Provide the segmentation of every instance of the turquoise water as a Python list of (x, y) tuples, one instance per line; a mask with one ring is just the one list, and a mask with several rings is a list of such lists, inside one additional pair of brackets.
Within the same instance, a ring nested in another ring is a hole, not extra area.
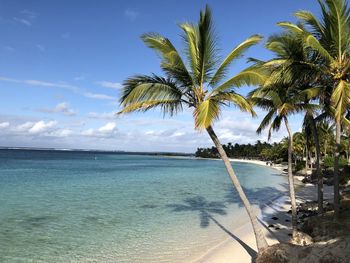
[[(158, 262), (189, 262), (217, 243), (227, 238), (227, 234), (214, 223), (211, 218), (215, 219), (230, 230), (247, 221), (246, 215), (231, 184), (221, 161), (181, 159), (151, 156), (80, 152), (0, 150), (0, 262)], [(243, 163), (234, 163), (233, 165), (252, 203), (262, 204), (280, 195), (287, 180), (270, 168)]]

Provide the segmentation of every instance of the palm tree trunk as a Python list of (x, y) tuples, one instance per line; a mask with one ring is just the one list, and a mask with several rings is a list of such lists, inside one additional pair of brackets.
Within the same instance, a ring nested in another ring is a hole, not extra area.
[(339, 185), (339, 165), (340, 151), (341, 131), (341, 125), (340, 120), (336, 120), (336, 147), (335, 151), (334, 170), (334, 214), (336, 221), (339, 217), (340, 204)]
[(293, 140), (293, 135), (289, 126), (287, 118), (284, 118), (285, 124), (287, 130), (289, 135), (288, 154), (288, 173), (289, 189), (292, 209), (292, 220), (293, 238), (295, 237), (297, 230), (297, 218), (296, 203), (296, 199), (294, 185), (294, 181), (292, 171), (292, 160)]
[(248, 199), (245, 194), (237, 177), (233, 169), (229, 159), (220, 142), (217, 136), (211, 126), (207, 127), (207, 131), (218, 151), (223, 161), (231, 180), (237, 191), (244, 205), (250, 219), (252, 225), (256, 240), (257, 247), (259, 252), (260, 252), (269, 246), (262, 231), (261, 227), (260, 227), (256, 216)]
[(319, 138), (318, 131), (317, 132), (316, 122), (312, 115), (311, 117), (311, 125), (313, 133), (316, 151), (316, 171), (318, 187), (318, 212), (319, 214), (323, 214), (323, 175), (322, 175), (320, 163), (321, 153)]
[(308, 168), (308, 150), (307, 141), (306, 143), (305, 158), (305, 172), (307, 176)]

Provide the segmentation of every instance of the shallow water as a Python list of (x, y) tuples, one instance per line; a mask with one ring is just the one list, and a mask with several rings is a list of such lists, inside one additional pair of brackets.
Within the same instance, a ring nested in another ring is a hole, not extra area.
[[(188, 262), (227, 237), (226, 233), (213, 222), (213, 217), (221, 224), (231, 228), (247, 222), (247, 218), (221, 161), (184, 159), (149, 156), (84, 152), (27, 151), (19, 150), (0, 150), (0, 262), (167, 262)], [(286, 183), (286, 179), (270, 168), (246, 163), (233, 163), (234, 167), (246, 192), (253, 203), (262, 204), (280, 195)]]

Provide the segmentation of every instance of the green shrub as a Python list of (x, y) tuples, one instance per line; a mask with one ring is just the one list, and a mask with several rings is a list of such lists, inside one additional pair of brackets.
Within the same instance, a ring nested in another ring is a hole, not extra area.
[(305, 168), (305, 161), (298, 161), (295, 167), (295, 172), (297, 172)]
[(341, 173), (340, 182), (340, 184), (345, 185), (343, 184), (347, 184), (347, 183), (350, 179), (350, 167), (348, 164), (347, 167), (346, 165)]
[[(328, 156), (324, 158), (324, 166), (327, 168), (334, 167), (334, 157)], [(340, 157), (339, 163), (340, 167), (343, 167), (347, 165), (348, 163), (347, 159), (343, 157)]]

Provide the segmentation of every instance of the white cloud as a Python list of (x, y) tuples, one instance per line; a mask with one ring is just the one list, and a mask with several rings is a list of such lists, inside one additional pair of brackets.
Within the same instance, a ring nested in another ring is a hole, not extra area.
[(117, 99), (113, 97), (105, 94), (93, 93), (88, 92), (84, 93), (84, 96), (89, 98), (103, 100), (113, 100)]
[(37, 43), (36, 47), (39, 51), (44, 52), (46, 51), (46, 49), (44, 45), (38, 44)]
[(50, 135), (57, 137), (67, 137), (71, 135), (73, 135), (73, 131), (70, 129), (62, 129), (60, 130), (55, 131)]
[(108, 133), (113, 132), (116, 128), (116, 123), (114, 122), (108, 122), (108, 123), (98, 129), (98, 131), (104, 133)]
[(27, 122), (26, 122), (17, 126), (15, 129), (15, 131), (21, 132), (28, 131), (32, 126), (33, 128), (34, 123), (29, 121)]
[(121, 84), (117, 82), (101, 81), (95, 83), (103, 87), (115, 89), (120, 89), (122, 88), (122, 84)]
[(139, 12), (136, 11), (130, 8), (128, 8), (124, 11), (124, 15), (131, 21), (132, 21), (136, 20), (139, 16)]
[(10, 123), (8, 122), (0, 122), (0, 129), (4, 129), (10, 126)]
[(15, 83), (28, 85), (33, 86), (52, 87), (61, 88), (70, 90), (74, 92), (78, 92), (80, 88), (79, 87), (64, 83), (49, 82), (40, 80), (30, 80), (32, 79), (26, 80), (22, 80), (10, 78), (2, 76), (0, 76), (0, 81), (6, 82), (10, 82)]
[(39, 111), (47, 113), (61, 113), (67, 116), (75, 116), (76, 114), (76, 112), (70, 108), (69, 109), (69, 104), (65, 102), (63, 102), (58, 104), (52, 109), (40, 109)]
[(15, 22), (20, 23), (26, 26), (31, 26), (32, 24), (29, 20), (21, 18), (15, 17), (13, 17), (13, 19)]
[(22, 84), (33, 86), (60, 88), (65, 89), (84, 96), (88, 98), (96, 99), (101, 100), (115, 100), (116, 98), (105, 94), (95, 93), (89, 92), (77, 86), (65, 83), (50, 82), (46, 81), (38, 80), (22, 80), (10, 78), (2, 76), (0, 76), (0, 81), (7, 82)]
[(96, 119), (116, 119), (117, 117), (116, 112), (112, 111), (114, 112), (105, 112), (101, 113), (93, 112), (89, 112), (87, 116), (89, 117), (87, 118)]
[(25, 9), (20, 12), (20, 13), (26, 16), (30, 19), (35, 19), (38, 15), (39, 14), (35, 12), (30, 10)]
[(34, 124), (28, 131), (31, 134), (36, 134), (48, 131), (48, 130), (53, 127), (58, 123), (55, 121), (49, 121), (47, 122), (43, 121), (39, 121), (35, 123)]
[[(26, 80), (22, 81), (19, 81), (20, 82), (18, 83), (22, 83), (34, 86), (52, 87), (55, 87), (62, 88), (70, 90), (75, 91), (75, 92), (79, 90), (79, 87), (68, 84), (62, 83), (49, 82), (38, 80)], [(17, 81), (15, 81), (15, 82), (19, 82)]]
[(3, 49), (9, 52), (11, 52), (16, 51), (14, 50), (16, 49), (11, 46), (4, 46)]
[(114, 134), (116, 134), (117, 130), (117, 126), (115, 122), (109, 122), (97, 129), (93, 129), (91, 128), (81, 132), (82, 135), (94, 137), (108, 137)]

